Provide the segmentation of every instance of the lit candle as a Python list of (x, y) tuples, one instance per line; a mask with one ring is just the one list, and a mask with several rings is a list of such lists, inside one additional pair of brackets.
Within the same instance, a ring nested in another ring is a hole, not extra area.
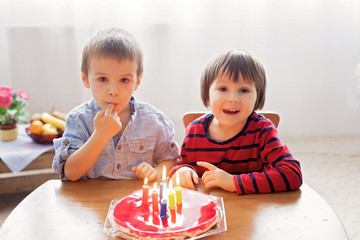
[(175, 197), (172, 187), (172, 181), (170, 178), (169, 185), (169, 192), (168, 196), (169, 200), (169, 208), (170, 210), (174, 210), (175, 208)]
[(177, 204), (176, 209), (177, 214), (181, 215), (182, 213), (182, 204)]
[(142, 204), (143, 206), (147, 206), (148, 204), (148, 199), (149, 185), (147, 185), (148, 179), (146, 178), (145, 177), (144, 184), (142, 187), (143, 193), (142, 200)]
[(144, 222), (149, 222), (149, 218), (150, 214), (149, 212), (146, 212), (144, 216)]
[(168, 199), (165, 198), (161, 199), (160, 215), (161, 218), (166, 218), (167, 204), (167, 200)]
[(182, 191), (180, 185), (180, 180), (178, 172), (176, 172), (176, 185), (175, 189), (176, 199), (176, 204), (180, 205), (181, 203), (182, 205)]
[(163, 193), (165, 188), (166, 188), (165, 184), (166, 176), (166, 169), (165, 165), (163, 166), (162, 181), (160, 183), (160, 202), (163, 197)]
[(153, 212), (152, 216), (153, 224), (156, 225), (160, 225), (160, 219), (158, 214), (156, 214)]
[(171, 219), (171, 221), (174, 225), (176, 222), (176, 214), (175, 209), (170, 209)]
[(158, 198), (157, 185), (155, 181), (152, 193), (152, 199), (153, 211), (156, 215), (159, 211), (159, 203)]

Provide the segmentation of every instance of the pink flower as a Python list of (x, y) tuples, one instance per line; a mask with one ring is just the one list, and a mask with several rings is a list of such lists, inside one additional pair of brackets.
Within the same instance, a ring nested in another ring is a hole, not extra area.
[(8, 95), (9, 96), (3, 96), (1, 93), (0, 98), (0, 107), (3, 108), (7, 108), (11, 106), (12, 102), (12, 96)]
[(11, 98), (13, 94), (13, 91), (11, 87), (3, 85), (4, 86), (0, 86), (0, 97), (5, 98), (5, 97), (9, 97)]
[(29, 96), (28, 95), (24, 90), (20, 89), (18, 91), (18, 95), (22, 98), (26, 100), (28, 100)]

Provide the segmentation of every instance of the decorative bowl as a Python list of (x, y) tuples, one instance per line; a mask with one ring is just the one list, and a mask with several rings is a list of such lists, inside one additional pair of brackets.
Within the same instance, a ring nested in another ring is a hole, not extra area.
[(56, 134), (49, 134), (45, 135), (41, 134), (35, 134), (30, 132), (29, 127), (25, 129), (26, 132), (34, 142), (41, 144), (51, 144), (53, 143), (53, 139), (57, 138), (62, 137), (63, 133), (63, 131), (58, 131), (58, 133)]

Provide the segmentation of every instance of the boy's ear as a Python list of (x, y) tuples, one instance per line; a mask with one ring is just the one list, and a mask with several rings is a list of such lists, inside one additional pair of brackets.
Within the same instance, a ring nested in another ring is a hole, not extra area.
[(82, 81), (84, 85), (86, 88), (90, 88), (90, 85), (88, 80), (85, 74), (82, 72), (81, 75)]
[(141, 82), (142, 76), (143, 78), (143, 73), (138, 77), (137, 81), (134, 91), (137, 90), (137, 89)]

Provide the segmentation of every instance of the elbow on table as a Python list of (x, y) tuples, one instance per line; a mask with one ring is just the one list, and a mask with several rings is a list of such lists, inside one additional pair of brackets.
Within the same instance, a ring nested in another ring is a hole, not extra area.
[(75, 172), (72, 171), (68, 169), (66, 170), (64, 167), (64, 175), (66, 179), (74, 182), (80, 180), (81, 176), (80, 176)]
[(294, 178), (291, 185), (291, 190), (297, 190), (302, 186), (303, 182), (302, 176), (300, 172), (300, 175), (299, 175), (295, 177)]
[(303, 182), (301, 181), (299, 182), (298, 182), (294, 185), (292, 190), (297, 190), (301, 188), (299, 187), (301, 187)]

